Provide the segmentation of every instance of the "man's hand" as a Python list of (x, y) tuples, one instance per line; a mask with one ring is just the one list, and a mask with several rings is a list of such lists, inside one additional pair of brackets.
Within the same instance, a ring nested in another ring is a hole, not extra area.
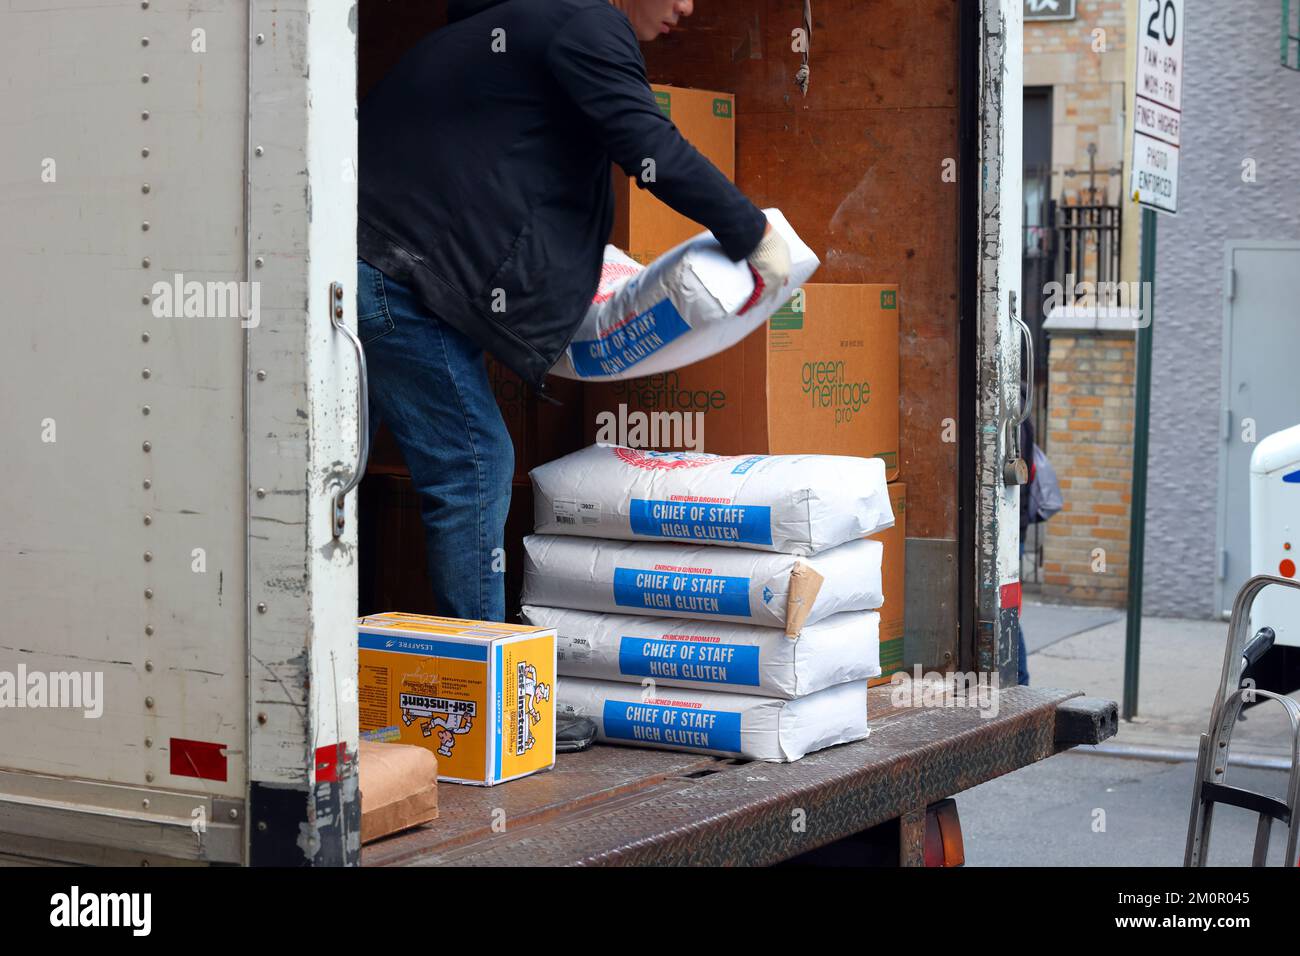
[(789, 278), (791, 267), (790, 250), (785, 240), (769, 223), (760, 242), (747, 261), (754, 278), (755, 287), (751, 297), (738, 312), (741, 316), (766, 297), (782, 297)]

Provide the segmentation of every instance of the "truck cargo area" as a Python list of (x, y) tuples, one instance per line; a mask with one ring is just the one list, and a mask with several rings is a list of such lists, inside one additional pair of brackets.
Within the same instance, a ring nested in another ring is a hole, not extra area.
[[(446, 0), (259, 0), (208, 5), (158, 0), (142, 4), (12, 5), (0, 14), (14, 89), (0, 113), (16, 147), (0, 156), (9, 309), (28, 321), (4, 371), (15, 400), (0, 405), (18, 459), (0, 561), (3, 668), (99, 680), (101, 713), (61, 705), (7, 709), (0, 747), (0, 863), (320, 866), (468, 863), (776, 863), (890, 825), (898, 863), (920, 864), (927, 809), (961, 790), (1115, 731), (1115, 704), (1065, 689), (1015, 687), (1020, 596), (1017, 521), (1021, 355), (1020, 0), (706, 0), (673, 32), (641, 47), (660, 108), (684, 126), (695, 111), (725, 130), (725, 149), (703, 132), (689, 134), (759, 208), (776, 207), (822, 263), (802, 290), (827, 319), (815, 324), (789, 305), (734, 348), (669, 373), (600, 385), (551, 376), (550, 403), (489, 357), (489, 377), (516, 452), (504, 563), (507, 622), (520, 615), (524, 538), (535, 530), (531, 469), (595, 443), (597, 415), (664, 408), (700, 416), (703, 432), (670, 431), (641, 447), (752, 456), (819, 453), (869, 459), (898, 522), (869, 543), (860, 527), (830, 544), (875, 554), (873, 596), (844, 613), (890, 612), (881, 675), (922, 673), (909, 698), (885, 682), (868, 691), (869, 737), (856, 701), (873, 665), (832, 683), (856, 730), (787, 765), (600, 744), (528, 776), (501, 772), (501, 726), (529, 749), (533, 705), (550, 691), (522, 657), (480, 682), (514, 707), (493, 724), (450, 694), (375, 692), (359, 668), (359, 613), (434, 614), (419, 497), (397, 444), (382, 430), (368, 453), (366, 349), (356, 332), (358, 103), (416, 42), (447, 22)], [(365, 733), (468, 734), (471, 718), (498, 773), (438, 783), (434, 821), (362, 847), (361, 741)], [(917, 697), (975, 677), (999, 689), (985, 708)], [(258, 292), (258, 311), (209, 309), (189, 287)], [(840, 437), (865, 409), (891, 423), (892, 437), (877, 446)], [(613, 243), (629, 243), (637, 191), (620, 173)], [(847, 351), (877, 363), (855, 381), (841, 377)], [(486, 627), (475, 665), (508, 640)], [(745, 623), (799, 636), (784, 611), (781, 620)], [(362, 727), (381, 701), (388, 726)]]
[[(814, 283), (897, 283), (900, 303), (899, 455), (891, 465), (907, 487), (905, 631), (900, 654), (885, 672), (976, 670), (983, 659), (976, 638), (974, 508), (977, 312), (975, 203), (980, 20), (973, 7), (934, 0), (905, 4), (815, 4), (810, 96), (804, 97), (793, 80), (801, 58), (791, 51), (791, 30), (802, 25), (797, 9), (720, 0), (698, 6), (685, 30), (644, 47), (651, 83), (734, 94), (735, 181), (760, 206), (778, 206), (823, 260)], [(365, 847), (365, 865), (656, 864), (773, 863), (887, 825), (903, 865), (921, 865), (926, 807), (945, 797), (1079, 743), (1096, 743), (1115, 732), (1115, 706), (1067, 691), (1015, 688), (1012, 668), (994, 711), (893, 706), (888, 684), (869, 691), (871, 737), (779, 765), (680, 753), (599, 745), (584, 753), (559, 755), (555, 769), (496, 789), (442, 787), (439, 822)], [(431, 613), (418, 497), (395, 444), (381, 431), (361, 495), (361, 613), (395, 608)], [(559, 407), (534, 397), (512, 373), (489, 363), (497, 399), (516, 443), (516, 472), (507, 538), (507, 617), (519, 610), (522, 538), (533, 530), (533, 498), (527, 470), (591, 443), (591, 385), (551, 377)], [(442, 3), (362, 6), (359, 37), (359, 97), (425, 32), (445, 22)], [(705, 429), (703, 450), (736, 453), (735, 436)], [(620, 392), (626, 401), (634, 390), (677, 388), (672, 372)], [(812, 832), (789, 826), (792, 805), (807, 809)], [(840, 453), (836, 447), (776, 449)], [(493, 823), (504, 812), (506, 833)]]
[[(973, 41), (977, 18), (942, 0), (911, 4), (838, 4), (814, 23), (810, 95), (804, 98), (793, 81), (801, 56), (791, 52), (791, 30), (802, 25), (798, 11), (787, 13), (770, 4), (761, 16), (743, 0), (720, 0), (699, 6), (682, 30), (643, 47), (651, 82), (735, 94), (735, 182), (759, 207), (777, 206), (822, 259), (814, 283), (889, 283), (899, 285), (900, 438), (897, 471), (907, 487), (906, 634), (901, 666), (974, 668), (974, 609), (961, 581), (971, 576), (974, 542), (966, 538), (973, 508), (975, 291), (973, 266), (976, 253), (972, 207), (974, 144), (976, 62), (961, 62), (960, 50)], [(429, 595), (419, 503), (399, 451), (384, 430), (372, 451), (361, 499), (360, 613), (390, 610), (437, 613)], [(516, 471), (507, 537), (507, 608), (517, 610), (522, 570), (521, 541), (533, 528), (533, 501), (527, 470), (591, 443), (591, 385), (552, 377), (547, 385), (560, 406), (535, 397), (514, 374), (492, 363), (493, 384), (516, 445)], [(445, 3), (360, 4), (359, 98), (423, 35), (445, 23)], [(706, 411), (703, 452), (734, 438), (711, 431)], [(639, 387), (674, 388), (672, 372)], [(837, 448), (775, 448), (842, 454)], [(741, 347), (727, 361), (744, 362)]]

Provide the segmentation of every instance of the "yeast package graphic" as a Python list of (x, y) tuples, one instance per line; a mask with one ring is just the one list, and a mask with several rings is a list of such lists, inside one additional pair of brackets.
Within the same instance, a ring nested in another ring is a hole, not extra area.
[(367, 740), (420, 745), (436, 754), (439, 780), (490, 785), (548, 768), (554, 764), (554, 725), (553, 692), (555, 669), (554, 629), (391, 612), (361, 618), (358, 629), (358, 705), (361, 734)]

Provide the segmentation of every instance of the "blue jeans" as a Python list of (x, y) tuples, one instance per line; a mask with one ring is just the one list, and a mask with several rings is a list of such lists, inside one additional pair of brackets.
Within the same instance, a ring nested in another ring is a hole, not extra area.
[(514, 449), (489, 384), (482, 347), (426, 310), (410, 289), (358, 259), (357, 329), (365, 349), (369, 374), (369, 401), (372, 439), (381, 422), (387, 425), (400, 447), (418, 494), (426, 537), (428, 571), (435, 603), (440, 615), (479, 620), (504, 621), (504, 529), (510, 502)]

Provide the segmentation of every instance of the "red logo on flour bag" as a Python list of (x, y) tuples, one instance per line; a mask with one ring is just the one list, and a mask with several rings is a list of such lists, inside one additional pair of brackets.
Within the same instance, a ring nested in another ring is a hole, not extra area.
[(704, 453), (638, 450), (614, 445), (611, 449), (619, 460), (627, 464), (647, 470), (667, 470), (696, 468), (706, 466), (716, 462), (746, 456), (720, 456)]
[(642, 266), (620, 253), (618, 258), (611, 258), (608, 250), (603, 262), (597, 291), (592, 301), (595, 304), (606, 302), (614, 296), (623, 283), (644, 270)]

